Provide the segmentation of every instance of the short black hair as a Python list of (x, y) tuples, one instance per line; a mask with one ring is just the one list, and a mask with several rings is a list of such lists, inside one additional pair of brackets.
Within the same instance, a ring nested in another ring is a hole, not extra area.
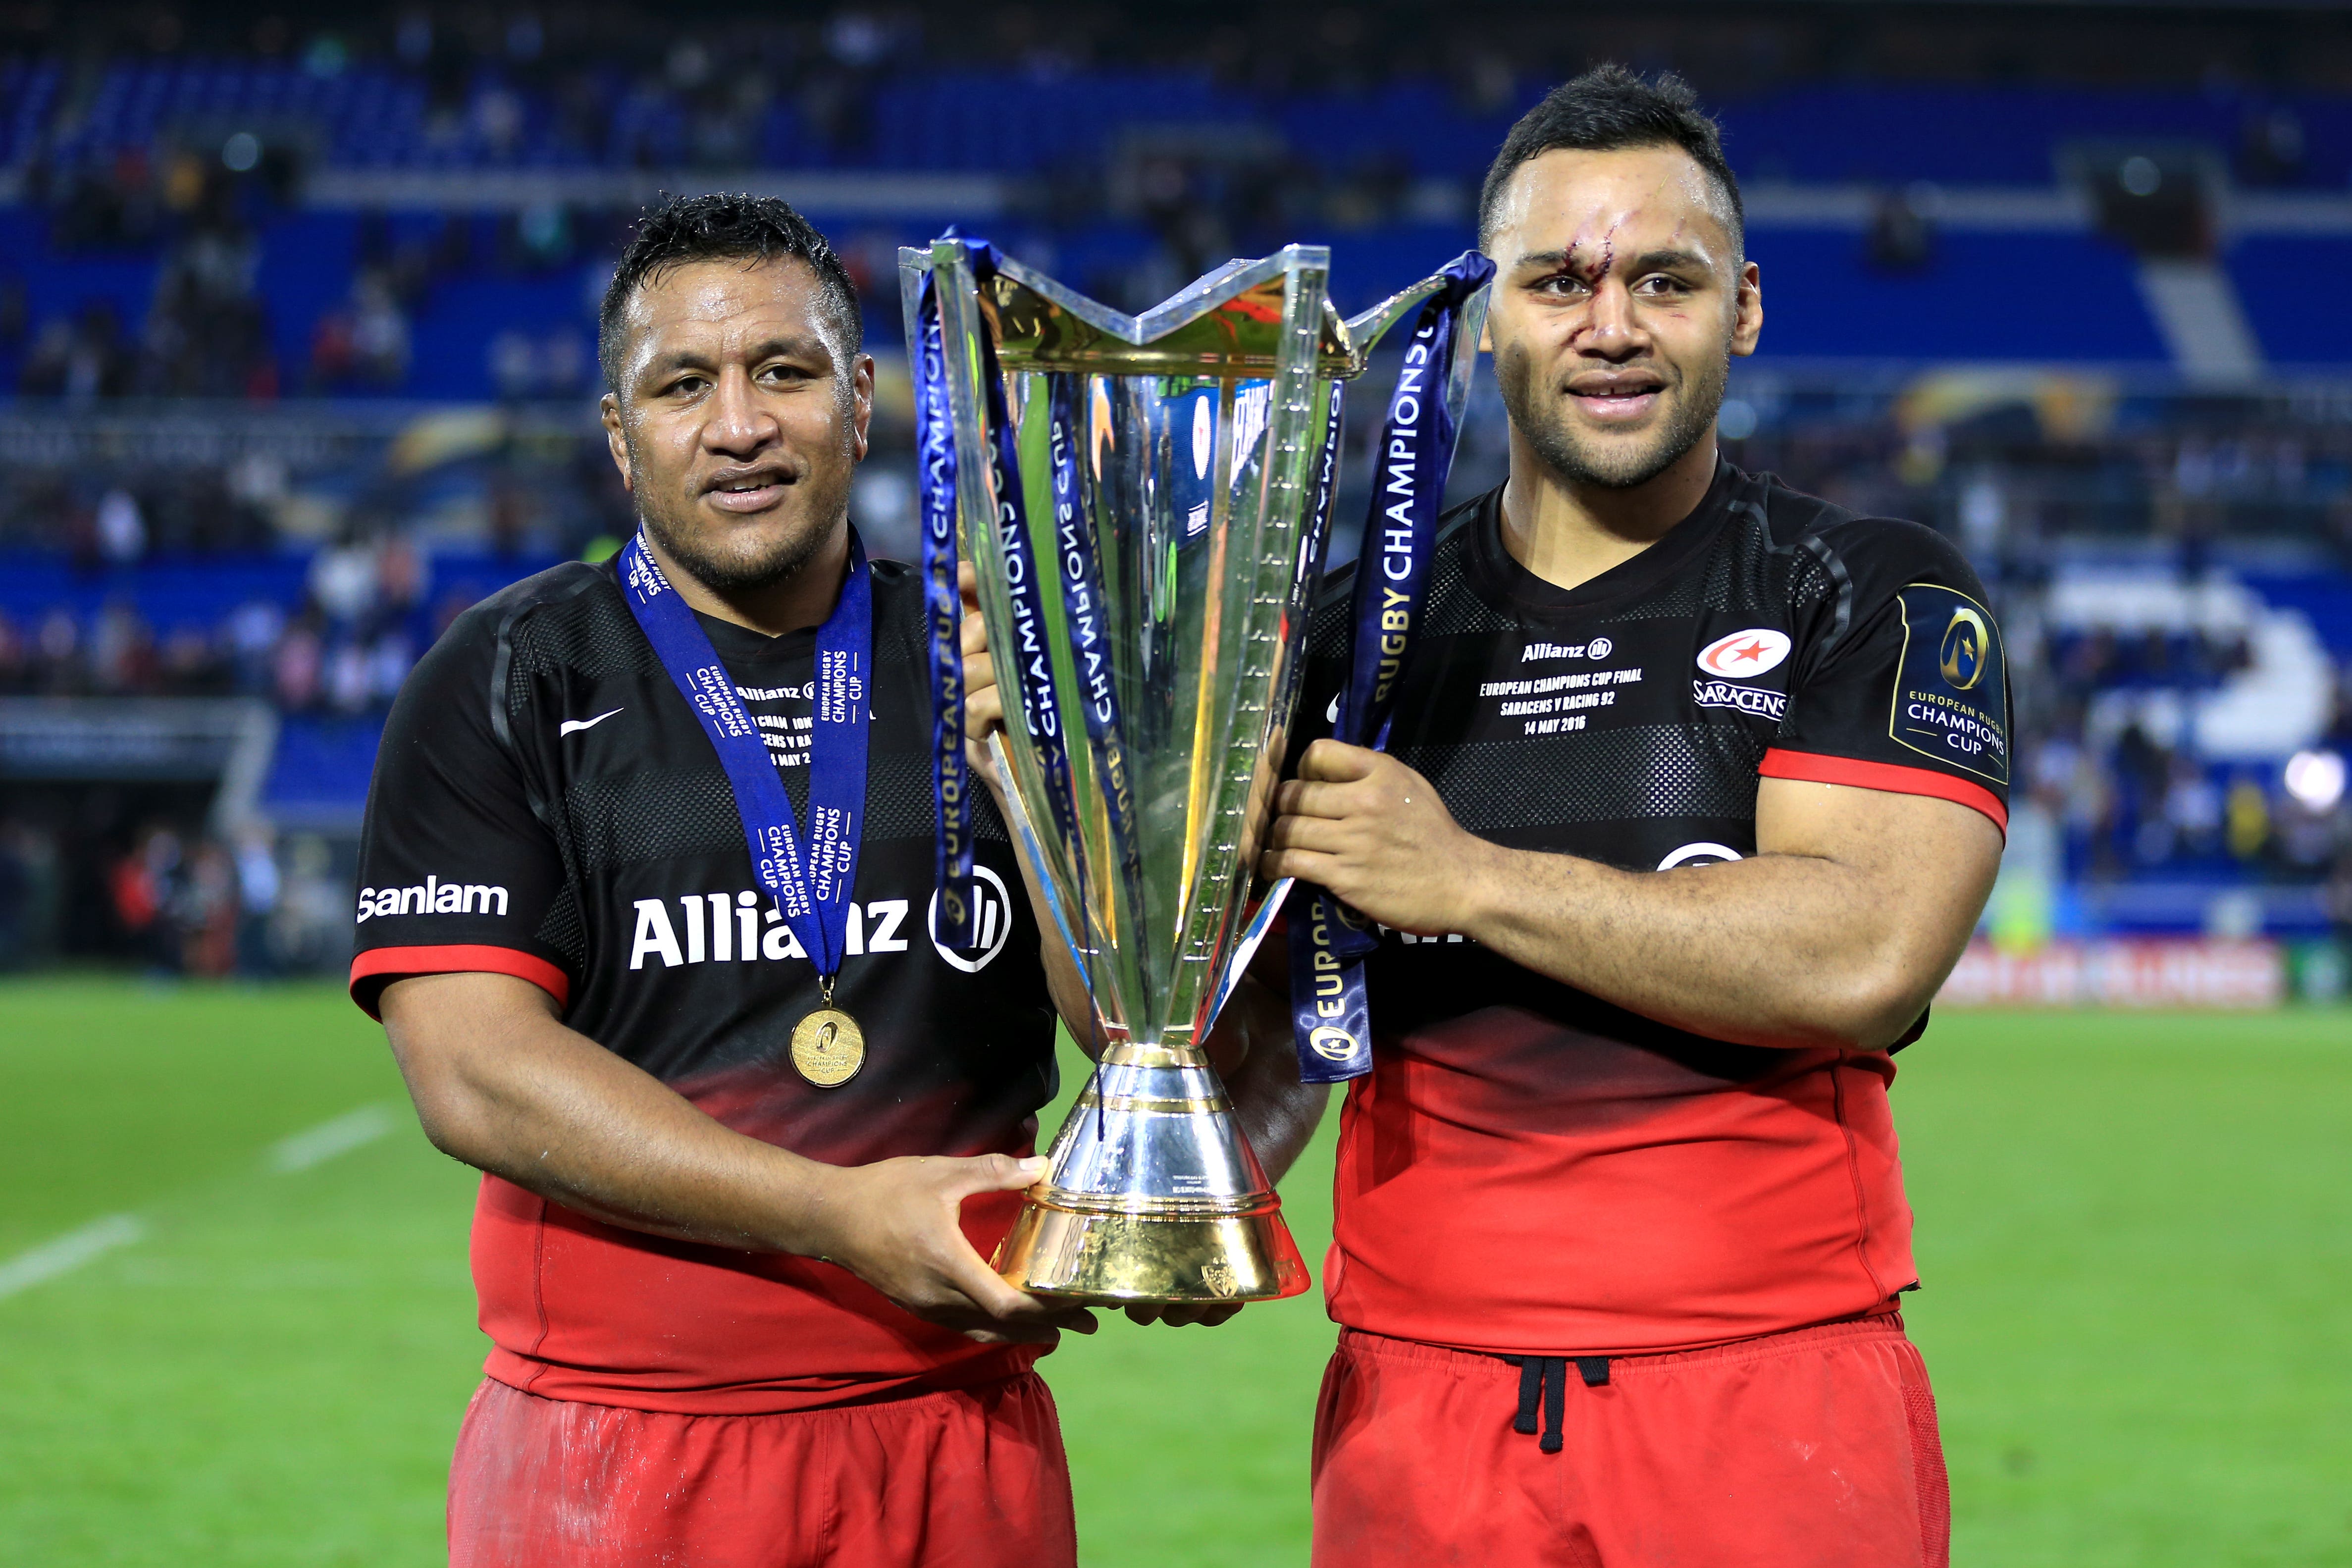
[(598, 360), (608, 389), (618, 394), (623, 365), (620, 323), (632, 295), (649, 280), (676, 267), (704, 261), (730, 259), (761, 262), (790, 257), (806, 263), (820, 282), (820, 312), (834, 331), (845, 374), (862, 343), (862, 317), (854, 283), (826, 238), (786, 201), (737, 192), (668, 197), (643, 214), (603, 296), (599, 322)]
[(1696, 92), (1679, 77), (1668, 71), (1649, 79), (1614, 62), (1604, 63), (1554, 89), (1512, 127), (1484, 180), (1478, 205), (1478, 236), (1482, 247), (1490, 237), (1505, 188), (1518, 167), (1545, 153), (1563, 149), (1601, 152), (1658, 146), (1676, 146), (1690, 155), (1721, 189), (1728, 203), (1736, 254), (1744, 256), (1744, 208), (1736, 177), (1723, 156), (1718, 123), (1700, 109)]

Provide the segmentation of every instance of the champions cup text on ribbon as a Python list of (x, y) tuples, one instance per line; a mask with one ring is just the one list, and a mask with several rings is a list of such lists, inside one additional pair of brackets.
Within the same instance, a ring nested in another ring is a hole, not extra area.
[[(1111, 845), (1129, 887), (1141, 877), (1130, 772), (1127, 764), (1095, 535), (1080, 495), (1082, 376), (1058, 373), (1045, 377), (1052, 499), (1051, 537), (1060, 599), (1076, 667), (1076, 696), (1099, 778)], [(982, 333), (980, 371), (998, 531), (1013, 626), (1014, 647), (1005, 652), (1024, 731), (1034, 743), (1058, 832), (1071, 850), (1073, 874), (1086, 876), (1067, 736), (1063, 730), (1037, 553), (1030, 530), (1019, 463), (1019, 434), (1011, 416), (992, 338)], [(956, 461), (945, 382), (942, 323), (935, 278), (926, 277), (921, 296), (922, 350), (918, 361), (919, 470), (925, 522), (925, 569), (933, 592), (943, 580), (953, 594)], [(935, 615), (933, 663), (942, 796), (946, 788), (948, 735), (955, 737), (957, 777), (961, 778), (961, 692), (960, 652), (951, 671), (939, 642), (941, 624)], [(997, 270), (997, 251), (984, 240), (962, 238), (975, 279), (983, 281)], [(950, 942), (942, 897), (941, 941)], [(1091, 908), (1081, 887), (1080, 917)], [(941, 812), (944, 877), (946, 813)], [(961, 649), (950, 630), (947, 647)]]
[[(1395, 703), (1421, 623), (1436, 526), (1458, 434), (1445, 395), (1463, 307), (1494, 276), (1493, 263), (1475, 252), (1466, 252), (1442, 270), (1446, 285), (1423, 303), (1374, 454), (1375, 489), (1365, 521), (1353, 589), (1349, 681), (1341, 693), (1334, 737), (1345, 743), (1386, 749)], [(1360, 916), (1321, 889), (1303, 903), (1294, 899), (1290, 932), (1294, 1036), (1304, 1083), (1339, 1082), (1371, 1070), (1371, 1044), (1363, 963), (1379, 941)]]
[[(1117, 885), (1133, 889), (1142, 886), (1140, 851), (1137, 836), (1133, 774), (1127, 759), (1108, 633), (1108, 615), (1092, 521), (1078, 502), (1076, 392), (1078, 377), (1056, 374), (1052, 380), (1050, 413), (1056, 499), (1055, 544), (1060, 562), (1062, 603), (1076, 683), (1076, 694), (1088, 737), (1112, 852), (1119, 867)], [(992, 353), (987, 368), (992, 387), (998, 384)], [(1074, 864), (1083, 862), (1083, 850), (1073, 854)]]
[(648, 553), (642, 533), (633, 536), (620, 557), (620, 576), (630, 608), (658, 658), (711, 741), (729, 780), (757, 878), (824, 980), (833, 981), (842, 967), (865, 803), (870, 719), (866, 688), (871, 677), (872, 589), (862, 544), (853, 527), (849, 534), (849, 567), (835, 609), (817, 633), (810, 765), (810, 831), (803, 846), (793, 810), (772, 755), (707, 635)]
[(968, 950), (978, 942), (972, 875), (973, 833), (963, 729), (964, 684), (961, 644), (962, 608), (958, 581), (957, 458), (947, 390), (940, 305), (934, 279), (926, 275), (920, 294), (919, 342), (911, 348), (926, 618), (935, 705), (932, 768), (937, 817), (935, 879), (939, 896), (938, 938), (944, 946)]
[[(1019, 716), (1045, 773), (1055, 827), (1066, 844), (1075, 840), (1075, 811), (1068, 754), (1063, 735), (1038, 568), (1028, 529), (1024, 494), (1017, 465), (1017, 432), (1012, 426), (1001, 380), (991, 365), (985, 373), (992, 458), (1007, 595), (1012, 607), (1014, 644), (1003, 658), (1020, 702)], [(1057, 532), (1076, 512), (1076, 465), (1064, 460), (1073, 443), (1061, 420), (1057, 405), (1051, 432), (1055, 462), (1053, 500)]]

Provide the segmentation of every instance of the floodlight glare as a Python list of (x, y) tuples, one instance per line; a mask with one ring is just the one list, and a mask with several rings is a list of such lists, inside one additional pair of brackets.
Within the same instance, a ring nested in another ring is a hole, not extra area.
[(2343, 755), (2332, 751), (2305, 751), (2294, 754), (2284, 767), (2284, 780), (2286, 790), (2299, 804), (2315, 812), (2326, 812), (2336, 806), (2343, 795), (2347, 781), (2347, 765)]

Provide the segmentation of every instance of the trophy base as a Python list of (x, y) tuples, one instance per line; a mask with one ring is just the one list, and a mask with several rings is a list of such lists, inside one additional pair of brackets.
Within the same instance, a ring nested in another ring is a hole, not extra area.
[(1072, 1205), (1065, 1194), (1034, 1189), (992, 1263), (996, 1271), (1017, 1288), (1034, 1294), (1077, 1302), (1108, 1304), (1216, 1304), (1276, 1300), (1301, 1293), (1310, 1286), (1310, 1276), (1279, 1213), (1279, 1200), (1268, 1195), (1238, 1213), (1163, 1211), (1142, 1213)]

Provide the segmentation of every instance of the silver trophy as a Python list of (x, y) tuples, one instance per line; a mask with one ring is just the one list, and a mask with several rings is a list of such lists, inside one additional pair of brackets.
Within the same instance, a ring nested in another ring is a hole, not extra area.
[[(1336, 468), (1338, 383), (1360, 375), (1370, 346), (1443, 284), (1434, 277), (1348, 321), (1329, 302), (1328, 249), (1305, 246), (1226, 265), (1137, 318), (1088, 300), (1010, 259), (950, 238), (899, 254), (910, 350), (937, 310), (962, 550), (973, 563), (1008, 720), (995, 756), (1013, 796), (1012, 822), (1093, 996), (1099, 1065), (1050, 1150), (1051, 1164), (993, 1260), (998, 1272), (1027, 1291), (1095, 1301), (1231, 1302), (1291, 1296), (1310, 1283), (1273, 1192), (1201, 1043), (1265, 921), (1245, 921), (1245, 895), (1283, 754)], [(1465, 314), (1450, 364), (1433, 368), (1457, 411), (1475, 361), (1483, 294)]]

